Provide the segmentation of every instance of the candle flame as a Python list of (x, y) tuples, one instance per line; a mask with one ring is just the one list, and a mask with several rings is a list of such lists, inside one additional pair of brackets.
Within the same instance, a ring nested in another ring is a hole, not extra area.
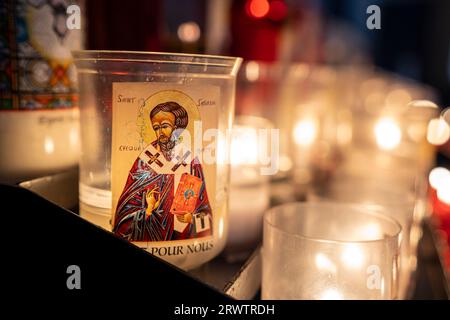
[(370, 223), (360, 229), (361, 235), (364, 239), (371, 240), (379, 238), (381, 235), (380, 226), (374, 223)]
[(438, 190), (444, 185), (446, 180), (450, 179), (450, 171), (447, 169), (443, 167), (437, 167), (433, 169), (432, 169), (429, 175), (429, 182), (432, 188), (436, 190)]
[(321, 253), (318, 253), (315, 258), (315, 262), (318, 269), (321, 270), (335, 273), (336, 271), (336, 267), (332, 261), (325, 255)]
[(382, 149), (391, 150), (397, 147), (400, 143), (402, 134), (400, 129), (397, 123), (393, 119), (389, 118), (381, 118), (376, 124), (374, 129), (377, 145)]
[(363, 253), (359, 247), (353, 244), (348, 244), (350, 245), (346, 245), (341, 257), (344, 264), (351, 268), (357, 268), (361, 267), (364, 259)]
[(336, 289), (327, 289), (322, 294), (321, 293), (320, 300), (343, 300), (343, 297), (341, 293)]
[(294, 129), (294, 139), (297, 144), (305, 146), (312, 144), (312, 143), (315, 139), (317, 134), (317, 130), (315, 122), (311, 119), (306, 119), (299, 121), (296, 125)]
[(236, 126), (234, 129), (233, 135), (231, 143), (231, 164), (235, 165), (244, 164), (258, 164), (258, 141), (257, 130), (253, 128), (249, 127), (240, 126)]
[(179, 38), (182, 42), (189, 43), (193, 43), (199, 40), (201, 33), (199, 25), (195, 22), (191, 21), (190, 22), (186, 22), (181, 24), (178, 28), (177, 33)]
[(428, 142), (434, 145), (441, 145), (447, 142), (450, 138), (450, 126), (442, 117), (437, 119), (433, 119), (428, 123), (427, 138)]
[(260, 74), (260, 70), (259, 65), (258, 63), (254, 61), (250, 61), (246, 66), (245, 70), (245, 74), (247, 78), (248, 81), (253, 82), (259, 79)]

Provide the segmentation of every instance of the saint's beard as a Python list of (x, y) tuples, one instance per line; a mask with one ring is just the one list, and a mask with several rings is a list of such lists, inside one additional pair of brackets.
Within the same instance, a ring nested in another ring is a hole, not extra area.
[(173, 156), (173, 153), (176, 142), (171, 136), (169, 139), (164, 139), (165, 141), (161, 141), (164, 140), (161, 138), (167, 138), (164, 136), (160, 136), (157, 142), (160, 148), (160, 150), (164, 156), (170, 162)]

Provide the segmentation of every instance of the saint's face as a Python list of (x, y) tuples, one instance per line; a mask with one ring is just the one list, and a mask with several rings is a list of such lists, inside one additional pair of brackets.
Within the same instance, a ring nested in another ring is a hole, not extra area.
[(176, 129), (175, 122), (175, 115), (170, 112), (161, 111), (156, 114), (151, 120), (153, 129), (156, 135), (158, 143), (165, 144), (169, 142), (173, 131)]

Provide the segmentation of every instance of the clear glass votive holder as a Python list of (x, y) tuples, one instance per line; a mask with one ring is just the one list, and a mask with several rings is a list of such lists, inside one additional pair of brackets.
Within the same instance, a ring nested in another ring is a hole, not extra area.
[(264, 220), (262, 263), (262, 299), (323, 299), (327, 300), (392, 299), (398, 299), (398, 267), (400, 248), (401, 226), (393, 219), (368, 206), (334, 203), (305, 203), (297, 202), (274, 207), (265, 213)]
[(270, 133), (273, 128), (273, 124), (265, 118), (250, 116), (236, 116), (233, 128), (233, 133), (231, 141), (231, 169), (228, 224), (228, 231), (227, 244), (224, 251), (225, 256), (228, 261), (233, 262), (245, 260), (250, 253), (254, 251), (262, 239), (263, 214), (269, 208), (270, 200), (270, 181), (271, 175), (263, 174), (262, 167), (270, 165), (269, 153), (264, 154), (266, 150), (270, 150)]
[(329, 185), (323, 188), (310, 189), (308, 192), (308, 202), (331, 202), (348, 203), (368, 205), (375, 210), (381, 210), (394, 219), (399, 222), (402, 228), (402, 235), (399, 276), (399, 299), (407, 299), (408, 291), (412, 287), (413, 281), (412, 277), (416, 267), (417, 257), (418, 232), (420, 232), (420, 225), (417, 224), (417, 214), (415, 197), (412, 191), (403, 187), (402, 185), (398, 186), (387, 181), (379, 181), (368, 179), (349, 178), (348, 179), (332, 181)]

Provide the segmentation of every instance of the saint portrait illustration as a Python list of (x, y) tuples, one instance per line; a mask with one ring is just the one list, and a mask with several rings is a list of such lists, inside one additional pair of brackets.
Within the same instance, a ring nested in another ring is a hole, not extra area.
[(145, 134), (152, 139), (143, 149), (135, 160), (130, 169), (115, 209), (113, 232), (118, 236), (130, 241), (165, 241), (198, 238), (212, 235), (212, 212), (206, 189), (204, 173), (201, 164), (188, 148), (178, 148), (183, 142), (183, 134), (188, 130), (190, 121), (194, 121), (193, 107), (184, 106), (178, 101), (171, 101), (170, 97), (165, 100), (149, 106), (143, 114), (148, 124)]

